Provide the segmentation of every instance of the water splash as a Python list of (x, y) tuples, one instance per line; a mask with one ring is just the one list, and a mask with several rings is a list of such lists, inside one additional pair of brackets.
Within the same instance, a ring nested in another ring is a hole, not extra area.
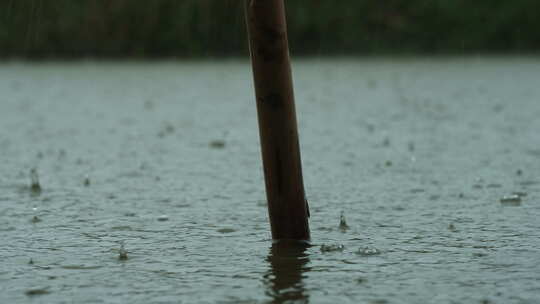
[(118, 258), (120, 260), (127, 260), (128, 258), (128, 253), (126, 249), (125, 248), (123, 240), (120, 245), (119, 253)]
[(522, 201), (522, 200), (521, 196), (515, 194), (511, 194), (513, 195), (504, 196), (500, 199), (500, 203), (504, 205), (511, 206), (520, 206)]
[(359, 249), (357, 252), (358, 255), (363, 256), (373, 256), (381, 254), (381, 252), (379, 249), (372, 247), (366, 247)]
[(344, 249), (344, 245), (340, 244), (332, 244), (328, 245), (324, 244), (322, 246), (321, 244), (320, 250), (322, 253), (335, 252), (342, 252)]
[(350, 229), (350, 228), (347, 223), (345, 218), (344, 213), (345, 212), (341, 211), (340, 218), (339, 229), (343, 232), (344, 232)]
[(36, 168), (32, 168), (30, 172), (30, 176), (31, 180), (30, 190), (32, 194), (38, 195), (41, 193), (42, 189), (40, 184), (39, 179), (38, 173)]

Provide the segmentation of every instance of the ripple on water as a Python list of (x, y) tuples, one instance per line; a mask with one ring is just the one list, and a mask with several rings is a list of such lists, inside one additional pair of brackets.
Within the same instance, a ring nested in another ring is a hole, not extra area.
[(216, 230), (220, 233), (224, 233), (224, 234), (236, 232), (236, 230), (232, 228), (223, 228)]
[(500, 203), (503, 205), (508, 206), (520, 206), (522, 202), (522, 200), (521, 196), (513, 194), (512, 195), (504, 196), (500, 199)]
[(322, 246), (321, 244), (320, 250), (322, 253), (337, 252), (341, 252), (345, 249), (344, 245), (340, 244), (323, 244)]
[[(491, 63), (488, 69), (467, 68), (466, 73), (458, 73), (463, 59), (447, 63), (375, 64), (323, 63), (323, 68), (347, 76), (360, 72), (401, 76), (402, 94), (438, 95), (420, 108), (423, 96), (410, 96), (407, 104), (379, 92), (392, 92), (392, 79), (377, 79), (377, 94), (348, 98), (346, 88), (359, 78), (313, 74), (320, 61), (303, 64), (295, 72), (316, 84), (328, 84), (337, 90), (325, 90), (326, 85), (313, 85), (306, 91), (324, 102), (297, 99), (303, 122), (313, 127), (304, 128), (305, 177), (312, 203), (312, 237), (318, 246), (305, 249), (269, 248), (271, 244), (257, 136), (255, 108), (245, 106), (249, 97), (244, 72), (238, 77), (216, 78), (249, 68), (244, 64), (206, 65), (175, 63), (157, 71), (150, 65), (108, 63), (87, 72), (89, 64), (57, 68), (54, 64), (43, 66), (0, 66), (0, 78), (19, 76), (28, 80), (28, 97), (39, 96), (43, 85), (57, 85), (59, 90), (71, 91), (69, 98), (28, 98), (32, 111), (21, 112), (0, 101), (0, 142), (11, 141), (10, 147), (0, 151), (6, 161), (0, 163), (0, 258), (0, 285), (2, 302), (60, 302), (67, 298), (77, 302), (117, 302), (156, 303), (167, 302), (334, 303), (373, 303), (385, 298), (390, 303), (471, 302), (501, 290), (494, 302), (517, 304), (538, 295), (531, 285), (538, 274), (538, 209), (535, 204), (540, 190), (536, 174), (540, 169), (537, 158), (521, 158), (523, 152), (534, 146), (540, 121), (534, 115), (539, 103), (510, 95), (527, 87), (540, 97), (534, 83), (539, 66), (537, 61), (518, 66), (528, 78), (515, 85), (493, 86), (492, 94), (508, 96), (519, 106), (502, 108), (501, 115), (523, 118), (503, 122), (526, 132), (503, 141), (492, 141), (498, 134), (488, 127), (501, 125), (500, 117), (482, 115), (489, 98), (444, 98), (457, 88), (465, 88), (479, 79), (508, 81), (503, 73), (491, 73), (494, 69), (507, 70), (504, 60)], [(30, 169), (38, 166), (43, 194), (32, 197)], [(361, 140), (349, 129), (366, 114), (371, 125)], [(471, 131), (466, 122), (481, 116), (481, 135), (473, 141), (465, 140)], [(439, 112), (453, 119), (433, 121), (425, 110), (437, 104), (446, 105)], [(502, 195), (517, 195), (528, 210), (498, 202)], [(137, 121), (127, 128), (117, 120), (131, 112)], [(140, 106), (146, 99), (163, 100), (150, 112)], [(207, 78), (232, 90), (204, 89)], [(25, 133), (35, 129), (46, 135), (34, 143)], [(339, 163), (340, 152), (351, 153), (346, 171)], [(81, 136), (60, 136), (58, 130), (75, 129)], [(118, 240), (129, 241), (123, 262)], [(58, 147), (69, 147), (69, 153), (57, 160)], [(40, 77), (52, 70), (67, 77)], [(227, 137), (218, 134), (224, 128), (235, 128)], [(401, 120), (391, 120), (392, 112), (402, 112)], [(227, 94), (237, 88), (243, 92), (232, 98)], [(417, 147), (405, 145), (412, 134)], [(44, 221), (31, 225), (32, 216), (37, 216)], [(328, 114), (340, 118), (327, 125)], [(226, 139), (212, 148), (211, 139)], [(170, 221), (158, 221), (162, 213), (170, 217)], [(155, 133), (162, 130), (165, 138), (156, 138)], [(483, 165), (486, 158), (498, 165)], [(420, 67), (423, 73), (407, 73)], [(83, 115), (77, 112), (83, 107), (89, 108)], [(386, 133), (390, 140), (381, 148)], [(85, 174), (91, 175), (85, 188)], [(416, 161), (408, 161), (413, 151)], [(486, 181), (473, 179), (480, 174)], [(192, 102), (195, 95), (201, 102)]]
[(374, 256), (379, 255), (382, 253), (379, 249), (372, 247), (363, 247), (365, 248), (360, 248), (356, 253), (361, 256), (367, 257), (368, 256)]
[(60, 266), (60, 268), (68, 270), (90, 270), (99, 269), (103, 267), (104, 266), (98, 265), (85, 265), (81, 264), (77, 265), (77, 264), (75, 265), (66, 265)]
[(50, 293), (50, 287), (46, 286), (48, 287), (34, 287), (26, 290), (25, 293), (26, 295), (31, 297), (36, 296), (45, 295)]
[(157, 220), (162, 222), (170, 220), (168, 219), (170, 218), (166, 215), (160, 215), (157, 219)]

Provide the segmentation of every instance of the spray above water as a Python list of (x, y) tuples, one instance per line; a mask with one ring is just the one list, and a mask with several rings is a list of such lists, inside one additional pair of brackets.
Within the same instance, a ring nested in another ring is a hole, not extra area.
[(350, 229), (350, 228), (347, 223), (345, 218), (344, 213), (345, 212), (341, 211), (340, 218), (339, 229), (343, 232), (348, 231), (346, 230)]
[(124, 246), (124, 242), (121, 242), (119, 252), (118, 259), (121, 260), (126, 260), (128, 259), (128, 255), (127, 251)]
[(30, 172), (31, 183), (30, 188), (31, 193), (37, 195), (41, 193), (42, 189), (39, 181), (39, 177), (36, 168), (32, 168)]

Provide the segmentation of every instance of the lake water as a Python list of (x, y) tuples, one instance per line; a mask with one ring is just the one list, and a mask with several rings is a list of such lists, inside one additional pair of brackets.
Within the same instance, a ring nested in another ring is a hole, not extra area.
[[(293, 61), (305, 185), (311, 212), (312, 240), (310, 246), (271, 243), (267, 215), (250, 66), (245, 61), (149, 62), (0, 63), (0, 303), (518, 303), (540, 303), (540, 57), (458, 57), (454, 58), (418, 58), (314, 59)], [(40, 179), (41, 192), (30, 186), (33, 168)], [(342, 211), (346, 223), (339, 224)], [(121, 251), (128, 259), (118, 259)]]

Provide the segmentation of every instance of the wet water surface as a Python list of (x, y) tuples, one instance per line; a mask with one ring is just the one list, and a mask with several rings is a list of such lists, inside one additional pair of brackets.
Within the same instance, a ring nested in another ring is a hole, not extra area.
[(0, 274), (0, 302), (78, 303), (540, 303), (540, 85), (540, 60), (533, 58), (443, 58), (437, 59), (307, 60), (295, 62), (294, 68), (305, 182), (311, 213), (312, 244), (271, 244), (265, 202), (251, 74), (247, 62), (77, 63), (0, 63)]

